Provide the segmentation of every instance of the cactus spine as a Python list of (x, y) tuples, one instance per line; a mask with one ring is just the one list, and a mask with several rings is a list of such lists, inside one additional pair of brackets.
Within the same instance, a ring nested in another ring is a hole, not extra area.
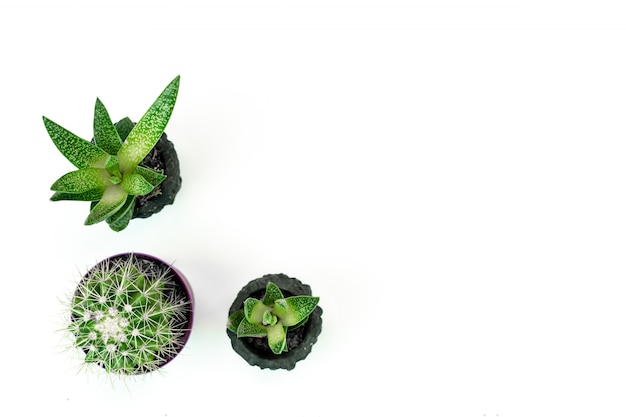
[(111, 374), (140, 374), (156, 370), (177, 355), (185, 343), (191, 324), (189, 317), (191, 300), (176, 286), (171, 269), (161, 267), (148, 260), (128, 254), (103, 260), (90, 270), (79, 284), (72, 300), (69, 330), (75, 337), (74, 345), (85, 353), (85, 362), (98, 364)]

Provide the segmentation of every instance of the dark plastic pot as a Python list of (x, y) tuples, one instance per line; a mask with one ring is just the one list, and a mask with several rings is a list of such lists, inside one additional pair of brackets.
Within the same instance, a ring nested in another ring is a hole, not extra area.
[[(306, 359), (322, 330), (322, 308), (317, 306), (305, 324), (287, 333), (287, 341), (288, 351), (277, 355), (272, 352), (267, 344), (267, 339), (250, 337), (238, 338), (236, 334), (227, 329), (227, 334), (231, 341), (232, 348), (252, 366), (258, 366), (263, 369), (279, 369), (292, 370), (298, 361)], [(252, 297), (259, 299), (263, 297), (268, 282), (272, 282), (278, 286), (286, 297), (297, 295), (312, 295), (311, 288), (297, 279), (283, 274), (270, 274), (251, 281), (241, 289), (231, 306), (228, 314), (229, 318), (234, 312), (243, 308), (244, 302), (247, 298)]]
[[(145, 270), (149, 269), (155, 272), (155, 275), (166, 278), (171, 285), (168, 288), (169, 294), (168, 298), (181, 300), (189, 307), (184, 310), (184, 314), (175, 317), (176, 328), (183, 329), (183, 334), (178, 343), (176, 351), (172, 351), (169, 355), (163, 357), (158, 366), (159, 368), (164, 366), (176, 357), (182, 350), (186, 344), (190, 336), (193, 324), (194, 312), (194, 299), (192, 290), (186, 278), (178, 269), (158, 258), (151, 255), (140, 253), (124, 253), (112, 256), (101, 261), (89, 270), (78, 284), (79, 288), (89, 279), (90, 275), (98, 266), (109, 263), (128, 260), (132, 256), (140, 263)], [(137, 369), (131, 374), (136, 375), (150, 372), (150, 370)], [(72, 321), (77, 320), (77, 317), (71, 316)]]

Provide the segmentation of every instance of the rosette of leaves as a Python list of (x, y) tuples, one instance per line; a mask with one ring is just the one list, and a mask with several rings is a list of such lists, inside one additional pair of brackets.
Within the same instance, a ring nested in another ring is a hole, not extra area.
[[(180, 76), (177, 76), (163, 91), (137, 124), (133, 128), (131, 120), (125, 119), (114, 125), (104, 104), (97, 98), (95, 106), (93, 128), (93, 142), (83, 139), (44, 116), (43, 122), (52, 140), (58, 149), (77, 169), (62, 176), (52, 185), (51, 190), (55, 192), (51, 198), (52, 201), (68, 200), (87, 201), (92, 202), (90, 212), (85, 221), (86, 226), (106, 221), (113, 230), (120, 231), (127, 227), (132, 217), (137, 196), (144, 196), (150, 194), (167, 177), (162, 173), (141, 165), (142, 161), (154, 147), (163, 133), (173, 111), (179, 88)], [(126, 139), (122, 142), (120, 132), (126, 134), (129, 129)]]
[(304, 324), (319, 302), (319, 297), (305, 296), (293, 296), (285, 298), (277, 285), (272, 282), (268, 282), (264, 297), (260, 300), (250, 297), (245, 300), (243, 309), (237, 311), (228, 318), (228, 330), (236, 333), (238, 337), (267, 337), (268, 345), (273, 353), (277, 355), (287, 351), (286, 337), (288, 332)]

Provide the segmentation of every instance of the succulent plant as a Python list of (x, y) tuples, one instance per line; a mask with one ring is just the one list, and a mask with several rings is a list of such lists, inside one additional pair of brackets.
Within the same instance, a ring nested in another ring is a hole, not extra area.
[[(92, 202), (90, 212), (84, 224), (91, 225), (106, 220), (112, 230), (119, 231), (127, 227), (131, 219), (135, 205), (136, 197), (149, 195), (166, 178), (164, 174), (141, 165), (144, 159), (154, 147), (161, 136), (171, 116), (176, 100), (181, 77), (177, 76), (163, 91), (137, 124), (133, 126), (129, 119), (124, 119), (116, 125), (113, 124), (107, 110), (100, 100), (96, 99), (93, 128), (93, 142), (83, 139), (44, 116), (43, 122), (52, 140), (58, 149), (77, 169), (62, 176), (51, 187), (53, 194), (51, 201), (69, 200), (88, 201)], [(120, 139), (127, 134), (126, 140)]]
[(287, 351), (286, 337), (288, 332), (304, 324), (319, 302), (319, 297), (305, 296), (293, 296), (285, 298), (279, 287), (272, 282), (268, 282), (263, 298), (259, 300), (249, 296), (244, 302), (244, 308), (236, 311), (228, 318), (227, 329), (237, 334), (237, 337), (267, 337), (268, 345), (273, 353), (277, 355)]
[(73, 338), (74, 346), (85, 353), (85, 363), (95, 363), (111, 374), (140, 374), (156, 370), (177, 355), (185, 343), (190, 331), (191, 321), (191, 301), (188, 294), (181, 290), (171, 270), (166, 266), (155, 264), (153, 258), (139, 257), (133, 253), (109, 258), (99, 263), (88, 272), (78, 285), (71, 303), (71, 318), (68, 328)]

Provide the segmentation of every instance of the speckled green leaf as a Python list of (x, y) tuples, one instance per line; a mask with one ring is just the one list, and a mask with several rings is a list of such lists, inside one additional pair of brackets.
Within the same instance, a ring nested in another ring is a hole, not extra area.
[(103, 195), (102, 199), (93, 207), (86, 220), (84, 225), (91, 225), (102, 221), (116, 213), (125, 204), (128, 193), (119, 186), (115, 185), (107, 188)]
[(61, 177), (51, 186), (51, 190), (67, 193), (84, 193), (90, 190), (97, 189), (104, 189), (106, 186), (111, 184), (108, 179), (110, 176), (105, 169), (97, 168), (83, 168), (66, 174)]
[(319, 301), (319, 297), (301, 296), (295, 296), (284, 299), (276, 300), (273, 312), (279, 317), (282, 324), (286, 326), (292, 326), (296, 325), (307, 318), (316, 307)]
[(145, 195), (151, 192), (154, 188), (145, 178), (138, 174), (125, 174), (120, 185), (128, 194), (135, 195)]
[(121, 140), (124, 141), (127, 137), (130, 132), (133, 128), (135, 124), (127, 117), (124, 118), (117, 123), (116, 122), (115, 127)]
[(253, 323), (261, 323), (263, 318), (264, 311), (268, 310), (268, 307), (264, 305), (261, 301), (254, 298), (249, 298), (244, 301), (244, 314), (247, 321)]
[(266, 291), (264, 297), (262, 301), (265, 305), (269, 306), (273, 305), (276, 300), (284, 298), (283, 294), (277, 285), (272, 282), (269, 282), (266, 287)]
[(105, 189), (93, 189), (82, 193), (75, 193), (55, 192), (51, 198), (51, 201), (74, 200), (72, 201), (96, 201), (101, 199)]
[(308, 317), (303, 320), (296, 325), (292, 326), (288, 326), (288, 330), (291, 331), (296, 329), (306, 324), (308, 321), (310, 317), (309, 315)]
[(103, 167), (108, 155), (105, 151), (101, 149), (94, 144), (81, 138), (47, 118), (44, 115), (43, 120), (44, 124), (53, 142), (59, 151), (76, 167), (80, 169), (83, 168), (94, 167), (99, 168)]
[(171, 116), (176, 100), (179, 87), (180, 76), (177, 76), (165, 89), (131, 131), (119, 151), (118, 156), (122, 173), (133, 172), (134, 168), (147, 156), (151, 149), (155, 146), (163, 132)]
[(141, 175), (145, 179), (153, 186), (155, 187), (165, 180), (167, 176), (159, 172), (152, 169), (141, 166), (137, 166), (134, 173)]
[(270, 348), (274, 354), (278, 354), (282, 353), (285, 348), (286, 344), (286, 333), (284, 327), (279, 324), (277, 325), (267, 327), (268, 344)]
[(110, 228), (115, 231), (120, 231), (126, 228), (132, 218), (136, 200), (136, 197), (129, 195), (126, 200), (123, 206), (115, 213), (111, 216), (106, 219), (107, 223), (108, 223)]
[(239, 325), (237, 329), (237, 337), (264, 337), (267, 333), (267, 329), (263, 326), (255, 323), (251, 323), (246, 320), (242, 320)]
[(238, 326), (240, 325), (241, 321), (245, 319), (244, 313), (242, 308), (242, 310), (238, 310), (234, 313), (228, 318), (227, 328), (231, 331), (236, 333), (237, 331)]
[(109, 114), (102, 102), (97, 98), (94, 111), (94, 121), (93, 125), (94, 133), (94, 140), (97, 146), (112, 155), (116, 155), (120, 148), (122, 143), (118, 133), (110, 118)]

